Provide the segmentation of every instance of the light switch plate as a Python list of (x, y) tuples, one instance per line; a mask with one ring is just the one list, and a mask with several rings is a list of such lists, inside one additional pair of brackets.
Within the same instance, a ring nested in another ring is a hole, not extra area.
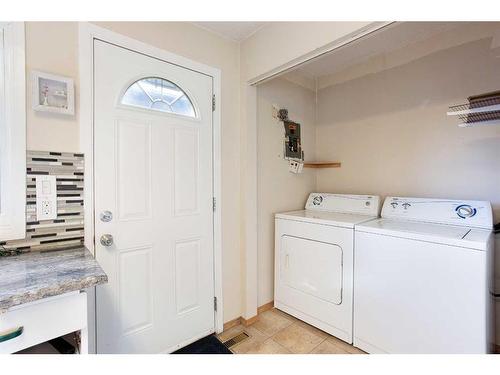
[(275, 104), (273, 104), (272, 107), (272, 117), (277, 120), (278, 120), (278, 114), (280, 107), (279, 105)]
[(52, 220), (57, 218), (57, 194), (56, 177), (54, 176), (44, 175), (42, 176), (36, 176), (36, 202), (37, 220)]

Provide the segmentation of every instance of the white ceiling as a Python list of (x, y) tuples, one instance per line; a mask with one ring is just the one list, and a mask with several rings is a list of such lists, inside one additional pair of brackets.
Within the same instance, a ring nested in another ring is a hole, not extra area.
[(194, 22), (194, 24), (200, 27), (215, 33), (226, 38), (239, 42), (242, 41), (250, 36), (267, 23), (265, 22)]

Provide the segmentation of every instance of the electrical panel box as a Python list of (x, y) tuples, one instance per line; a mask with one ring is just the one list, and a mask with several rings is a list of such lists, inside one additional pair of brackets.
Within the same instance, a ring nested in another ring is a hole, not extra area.
[(303, 160), (303, 153), (301, 145), (300, 128), (300, 124), (287, 120), (283, 121), (285, 129), (285, 159)]

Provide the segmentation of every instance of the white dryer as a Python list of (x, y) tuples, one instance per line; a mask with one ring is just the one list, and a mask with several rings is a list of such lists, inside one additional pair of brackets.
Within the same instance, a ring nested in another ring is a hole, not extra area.
[(275, 307), (296, 317), (347, 342), (352, 344), (353, 272), (354, 225), (378, 218), (380, 200), (378, 196), (346, 195), (318, 193), (311, 193), (307, 201), (305, 210), (275, 214)]
[(384, 203), (381, 219), (362, 224), (356, 227), (355, 241), (354, 320), (354, 345), (370, 353), (488, 353), (494, 335), (492, 290), (493, 284), (493, 271), (492, 210), (489, 202), (412, 198), (388, 197)]

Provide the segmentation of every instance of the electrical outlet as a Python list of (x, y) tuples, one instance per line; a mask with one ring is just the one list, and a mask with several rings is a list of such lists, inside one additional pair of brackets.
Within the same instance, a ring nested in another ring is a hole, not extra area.
[(37, 220), (52, 220), (57, 218), (57, 193), (56, 176), (36, 176), (36, 206)]
[(51, 203), (52, 202), (44, 200), (46, 201), (42, 201), (42, 211), (43, 215), (50, 215), (52, 211)]

